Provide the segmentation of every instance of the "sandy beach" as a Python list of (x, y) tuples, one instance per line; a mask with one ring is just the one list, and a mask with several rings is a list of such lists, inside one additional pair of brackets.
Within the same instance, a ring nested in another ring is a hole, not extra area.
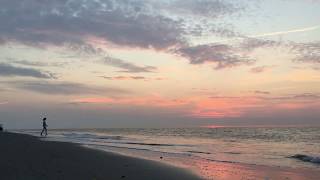
[(71, 143), (57, 142), (41, 141), (39, 138), (27, 135), (5, 132), (7, 133), (0, 133), (0, 147), (1, 151), (0, 167), (1, 171), (0, 175), (0, 179), (7, 180), (55, 180), (59, 179), (96, 180), (107, 179), (111, 180), (122, 179), (140, 180), (144, 179), (153, 180), (167, 180), (174, 179), (193, 180), (202, 179), (185, 170), (155, 162), (136, 158), (128, 157), (86, 148)]

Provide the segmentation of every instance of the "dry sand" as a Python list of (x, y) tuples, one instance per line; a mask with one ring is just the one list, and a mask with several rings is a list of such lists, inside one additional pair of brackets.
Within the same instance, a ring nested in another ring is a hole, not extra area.
[(13, 133), (0, 133), (0, 179), (3, 180), (86, 180), (115, 180), (119, 179), (142, 180), (169, 180), (173, 179), (182, 180), (196, 180), (200, 178), (188, 171), (174, 167), (151, 161), (114, 154), (86, 148), (71, 143), (57, 142), (42, 141), (37, 138), (32, 136)]

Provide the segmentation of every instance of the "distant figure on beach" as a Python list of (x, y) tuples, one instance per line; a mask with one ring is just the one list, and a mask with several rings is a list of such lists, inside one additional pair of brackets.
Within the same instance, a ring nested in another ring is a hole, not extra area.
[(3, 130), (2, 124), (0, 124), (0, 132), (4, 131)]
[(43, 128), (41, 134), (42, 137), (44, 132), (45, 134), (46, 137), (47, 135), (47, 130), (48, 124), (47, 126), (46, 119), (48, 118), (43, 118)]

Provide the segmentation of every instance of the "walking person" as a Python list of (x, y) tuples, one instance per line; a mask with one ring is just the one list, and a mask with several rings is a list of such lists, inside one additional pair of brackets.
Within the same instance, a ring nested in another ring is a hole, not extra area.
[(41, 134), (42, 137), (44, 132), (45, 136), (47, 136), (47, 130), (48, 124), (47, 126), (46, 119), (48, 118), (43, 118), (43, 128)]

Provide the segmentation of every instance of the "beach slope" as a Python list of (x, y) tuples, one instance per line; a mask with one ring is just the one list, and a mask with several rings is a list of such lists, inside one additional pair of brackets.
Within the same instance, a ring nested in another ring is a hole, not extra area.
[(123, 156), (111, 153), (85, 148), (75, 144), (70, 143), (42, 141), (39, 138), (27, 135), (6, 132), (0, 134), (0, 179), (11, 180), (59, 180), (69, 180), (73, 179), (80, 180), (100, 180), (104, 179), (113, 180), (121, 179), (140, 180), (171, 180), (175, 179), (192, 180), (201, 179), (185, 170), (151, 161)]

